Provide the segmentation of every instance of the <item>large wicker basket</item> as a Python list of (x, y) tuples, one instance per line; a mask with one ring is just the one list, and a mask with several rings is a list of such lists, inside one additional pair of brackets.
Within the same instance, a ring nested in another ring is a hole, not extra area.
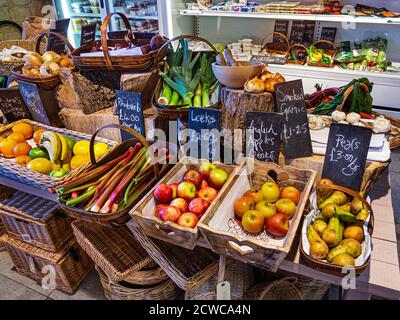
[[(30, 170), (23, 166), (19, 165), (11, 159), (8, 159), (0, 156), (0, 174), (8, 178), (39, 189), (48, 190), (68, 177), (74, 176), (81, 169), (79, 168), (71, 172), (64, 178), (55, 178)], [(35, 131), (39, 129), (47, 130), (59, 133), (63, 135), (68, 136), (75, 140), (90, 140), (92, 136), (65, 129), (57, 128), (42, 124), (38, 122), (26, 119), (25, 119), (0, 127), (0, 137), (6, 137), (12, 132), (12, 128), (15, 124), (22, 123), (27, 123), (31, 125)], [(97, 138), (97, 142), (104, 142), (110, 146), (114, 146), (116, 142), (101, 138)]]
[[(286, 57), (290, 50), (290, 44), (288, 39), (287, 36), (282, 33), (278, 32), (272, 32), (268, 34), (267, 34), (262, 41), (261, 45), (262, 49), (266, 51), (266, 55), (273, 56), (279, 56)], [(284, 40), (281, 42), (274, 41), (267, 43), (266, 44), (266, 39), (271, 35), (275, 37), (275, 36), (279, 37)]]
[(245, 298), (247, 300), (303, 300), (300, 290), (296, 287), (297, 278), (293, 277), (286, 277), (281, 279), (270, 282), (258, 284), (246, 291)]
[[(154, 51), (146, 54), (135, 56), (110, 56), (109, 51), (109, 46), (119, 45), (125, 47), (129, 44), (123, 39), (111, 40), (107, 40), (107, 30), (110, 19), (114, 15), (118, 15), (124, 23), (128, 33), (132, 33), (129, 21), (126, 16), (121, 13), (115, 12), (107, 15), (102, 24), (101, 29), (101, 39), (87, 44), (75, 50), (71, 56), (76, 67), (83, 70), (116, 70), (128, 72), (141, 72), (149, 70), (154, 66), (156, 57), (158, 52)], [(105, 55), (101, 57), (91, 57), (81, 56), (82, 53), (90, 52), (93, 47), (99, 46), (100, 44)], [(134, 45), (139, 45), (148, 44), (150, 40), (140, 39), (135, 41)], [(161, 59), (167, 54), (168, 50), (165, 48), (161, 55)]]

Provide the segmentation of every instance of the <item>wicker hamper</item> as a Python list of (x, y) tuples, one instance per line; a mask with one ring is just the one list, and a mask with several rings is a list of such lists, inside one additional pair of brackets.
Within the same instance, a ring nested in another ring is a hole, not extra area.
[(56, 203), (19, 191), (18, 191), (11, 197), (0, 201), (0, 217), (9, 235), (17, 239), (30, 243), (35, 246), (51, 252), (56, 252), (65, 245), (72, 235), (72, 230), (71, 225), (72, 219), (63, 215)]
[[(4, 233), (5, 235), (5, 230), (4, 226), (0, 221), (0, 240), (1, 238), (1, 237)], [(5, 246), (1, 240), (0, 241), (0, 252), (4, 251), (5, 250)]]
[(76, 242), (75, 238), (71, 238), (64, 248), (56, 253), (49, 252), (11, 237), (7, 235), (3, 235), (0, 240), (3, 241), (18, 273), (34, 280), (41, 284), (47, 283), (47, 280), (53, 269), (55, 273), (55, 286), (57, 289), (67, 293), (74, 293), (83, 280), (91, 269), (92, 265), (92, 261)]

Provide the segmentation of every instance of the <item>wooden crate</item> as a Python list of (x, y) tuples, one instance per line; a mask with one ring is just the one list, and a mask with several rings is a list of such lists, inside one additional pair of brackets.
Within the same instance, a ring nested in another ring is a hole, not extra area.
[(84, 279), (92, 267), (93, 263), (87, 255), (77, 243), (73, 237), (63, 249), (56, 253), (52, 253), (36, 247), (30, 244), (18, 240), (7, 235), (3, 235), (0, 239), (3, 241), (10, 256), (15, 266), (17, 272), (22, 275), (37, 281), (40, 286), (42, 282), (48, 284), (49, 278), (49, 273), (54, 272), (55, 276), (55, 286), (57, 289), (67, 293), (74, 293), (80, 284)]
[[(302, 216), (304, 210), (315, 181), (316, 172), (312, 170), (303, 170), (288, 166), (280, 166), (274, 163), (267, 163), (247, 158), (240, 170), (240, 172), (225, 190), (217, 204), (207, 213), (198, 226), (202, 234), (208, 242), (215, 253), (222, 255), (227, 255), (244, 262), (252, 264), (275, 272), (290, 250), (300, 223)], [(289, 185), (294, 185), (302, 191), (301, 198), (294, 215), (290, 222), (290, 227), (286, 236), (282, 238), (275, 238), (265, 232), (255, 235), (244, 232), (235, 218), (234, 211), (234, 201), (242, 196), (245, 191), (252, 188), (259, 189), (266, 181), (271, 180), (275, 176), (276, 182), (282, 187)]]
[[(188, 249), (192, 249), (196, 246), (196, 242), (200, 236), (197, 226), (193, 228), (184, 227), (172, 222), (167, 221), (163, 221), (154, 215), (157, 203), (153, 196), (153, 192), (156, 186), (129, 212), (131, 216), (142, 229), (147, 236), (153, 237)], [(184, 157), (180, 162), (176, 164), (166, 176), (161, 180), (159, 184), (167, 184), (178, 183), (182, 181), (184, 173), (189, 169), (198, 169), (201, 161), (190, 157)], [(234, 177), (238, 167), (234, 165), (228, 165), (218, 162), (214, 162), (218, 167), (226, 170), (230, 175), (224, 186), (219, 192), (217, 197), (211, 204), (204, 215), (200, 219), (199, 223), (204, 217), (217, 203), (221, 195)]]
[(60, 212), (58, 204), (20, 191), (17, 191), (13, 196), (0, 202), (0, 217), (6, 230), (7, 234), (15, 238), (51, 252), (56, 252), (62, 248), (68, 240), (72, 237), (71, 218), (67, 217)]

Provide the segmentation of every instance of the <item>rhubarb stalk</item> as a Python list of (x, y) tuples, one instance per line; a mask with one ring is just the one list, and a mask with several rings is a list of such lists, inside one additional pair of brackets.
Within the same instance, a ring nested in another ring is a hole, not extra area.
[(67, 206), (71, 206), (72, 207), (84, 201), (89, 198), (94, 194), (95, 190), (95, 188), (93, 187), (89, 187), (86, 192), (79, 196), (73, 199), (69, 199), (66, 203)]

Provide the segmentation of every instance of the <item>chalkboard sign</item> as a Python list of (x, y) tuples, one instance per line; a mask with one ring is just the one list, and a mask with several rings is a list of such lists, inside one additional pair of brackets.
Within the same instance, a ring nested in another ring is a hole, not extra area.
[(127, 31), (125, 30), (121, 31), (111, 31), (107, 33), (107, 35), (108, 39), (112, 40), (125, 39), (123, 38), (127, 35)]
[(50, 120), (42, 102), (38, 86), (36, 84), (20, 81), (18, 81), (20, 92), (31, 115), (33, 120), (44, 124), (51, 125), (51, 120)]
[(95, 23), (84, 25), (81, 26), (81, 46), (94, 41), (96, 36), (96, 32), (97, 24), (95, 21)]
[(306, 107), (302, 82), (301, 79), (278, 84), (275, 85), (275, 97), (278, 110), (283, 114), (283, 136), (285, 155), (285, 159), (292, 159), (309, 156), (313, 154), (309, 128)]
[[(325, 40), (335, 43), (337, 28), (329, 27), (323, 27), (321, 33), (320, 40)], [(332, 49), (332, 45), (331, 45), (327, 43), (320, 43), (319, 45), (318, 43), (318, 48), (325, 49)]]
[(9, 123), (22, 119), (30, 119), (31, 116), (19, 91), (17, 88), (10, 88), (6, 89), (0, 89), (0, 109), (5, 117)]
[(304, 39), (305, 35), (305, 21), (293, 21), (292, 23), (290, 39), (290, 43), (294, 44), (298, 43), (302, 43)]
[[(124, 125), (135, 130), (145, 137), (145, 133), (144, 118), (141, 100), (141, 94), (138, 92), (130, 92), (126, 91), (116, 90), (116, 94), (117, 110), (120, 124)], [(121, 130), (121, 136), (122, 142), (133, 137), (131, 135)]]
[(307, 46), (314, 42), (315, 25), (315, 21), (309, 21), (305, 22), (305, 32), (303, 40), (303, 44), (304, 44)]
[[(53, 51), (59, 54), (61, 54), (65, 52), (65, 47), (66, 45), (64, 41), (60, 39), (56, 36), (50, 34), (48, 39), (47, 48), (48, 51)], [(50, 31), (53, 31), (61, 34), (66, 37), (67, 37), (68, 28), (70, 19), (64, 19), (60, 20), (56, 20), (55, 23), (55, 28), (50, 29)]]
[(363, 178), (368, 151), (372, 134), (372, 130), (366, 127), (362, 127), (344, 124), (332, 124), (330, 129), (322, 176), (322, 177), (331, 179), (336, 184), (347, 187), (358, 192), (360, 190)]
[(283, 121), (283, 115), (278, 113), (256, 112), (246, 112), (246, 156), (253, 157), (258, 160), (269, 162), (278, 162), (279, 158), (280, 146)]
[[(274, 32), (277, 32), (282, 34), (286, 36), (288, 35), (289, 21), (290, 20), (276, 20), (275, 23)], [(274, 34), (273, 38), (273, 42), (285, 42), (285, 41), (281, 36)]]
[(195, 157), (208, 159), (212, 161), (220, 160), (220, 142), (221, 120), (221, 116), (222, 112), (219, 110), (209, 108), (191, 107), (189, 109), (189, 120), (188, 124), (189, 134), (189, 143), (188, 141), (189, 150), (188, 155)]
[(258, 61), (262, 62), (266, 64), (272, 64), (283, 65), (287, 63), (287, 59), (286, 57), (272, 56), (254, 55), (253, 55), (251, 59), (253, 61)]

